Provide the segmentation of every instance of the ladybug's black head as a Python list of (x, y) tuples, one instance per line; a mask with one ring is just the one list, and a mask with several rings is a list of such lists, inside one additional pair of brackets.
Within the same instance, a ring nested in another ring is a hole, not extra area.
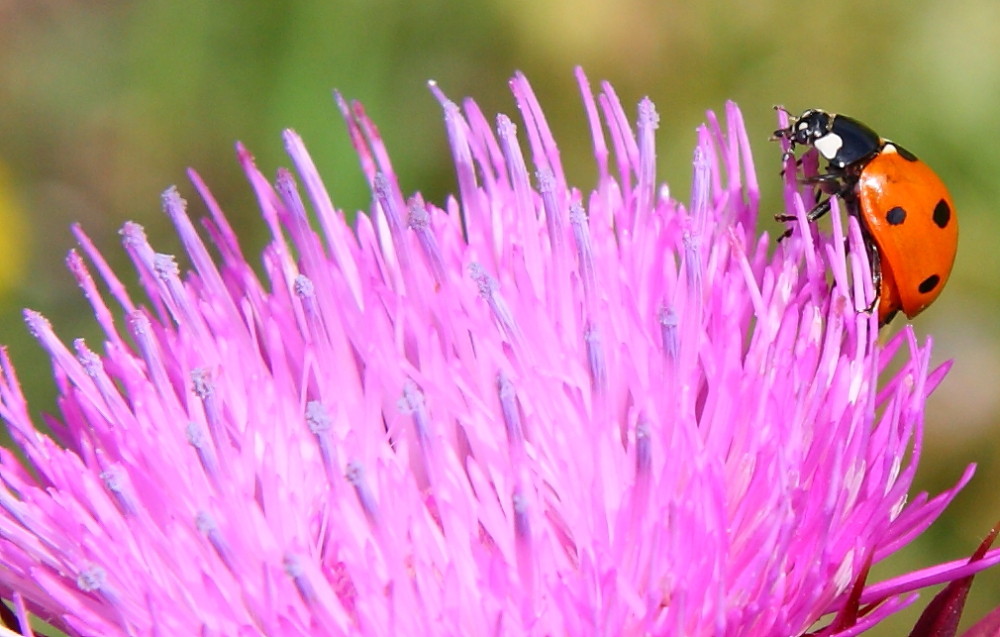
[(813, 145), (815, 141), (824, 137), (831, 132), (835, 116), (819, 109), (808, 109), (798, 117), (791, 118), (787, 128), (779, 129), (774, 132), (774, 137), (778, 139), (788, 139), (791, 143), (791, 151), (797, 145)]
[(789, 126), (774, 132), (774, 139), (787, 139), (790, 143), (790, 151), (794, 152), (796, 145), (805, 145), (814, 147), (822, 157), (828, 160), (830, 169), (860, 171), (864, 164), (879, 152), (885, 142), (872, 129), (859, 121), (843, 115), (838, 115), (817, 109), (808, 109), (798, 117), (790, 117)]

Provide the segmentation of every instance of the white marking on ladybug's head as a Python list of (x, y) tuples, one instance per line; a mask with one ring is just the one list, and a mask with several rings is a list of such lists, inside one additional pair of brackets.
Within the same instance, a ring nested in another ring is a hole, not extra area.
[(884, 154), (891, 153), (898, 153), (897, 149), (895, 145), (891, 143), (885, 143), (881, 149), (880, 148), (880, 153)]
[(843, 139), (838, 135), (831, 132), (817, 139), (813, 142), (813, 146), (819, 151), (822, 156), (828, 160), (832, 160), (843, 146)]

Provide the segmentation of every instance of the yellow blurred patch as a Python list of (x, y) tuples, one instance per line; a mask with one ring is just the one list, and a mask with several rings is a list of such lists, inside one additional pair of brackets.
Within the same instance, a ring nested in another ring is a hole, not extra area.
[(4, 162), (0, 160), (0, 297), (6, 296), (10, 291), (24, 276), (25, 261), (29, 239), (24, 211), (18, 202), (12, 180)]

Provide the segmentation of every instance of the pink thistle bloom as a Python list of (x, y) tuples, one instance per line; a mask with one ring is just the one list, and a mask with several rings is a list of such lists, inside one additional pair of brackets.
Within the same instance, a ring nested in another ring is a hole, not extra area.
[[(274, 238), (263, 254), (264, 282), (254, 274), (220, 208), (197, 175), (190, 175), (209, 212), (204, 243), (176, 190), (167, 190), (162, 202), (183, 241), (191, 271), (155, 249), (136, 223), (121, 230), (147, 299), (134, 301), (83, 232), (68, 261), (106, 336), (102, 347), (61, 343), (43, 316), (27, 311), (27, 324), (53, 359), (61, 415), (47, 419), (51, 437), (36, 429), (6, 354), (0, 360), (0, 413), (28, 463), (5, 450), (0, 459), (0, 591), (22, 621), (32, 612), (72, 635), (746, 635), (857, 634), (913, 600), (918, 588), (968, 575), (1000, 560), (998, 552), (865, 586), (866, 568), (898, 550), (927, 528), (973, 474), (969, 467), (954, 488), (934, 497), (909, 493), (921, 450), (924, 402), (947, 368), (929, 369), (930, 348), (906, 328), (884, 346), (877, 342), (877, 317), (863, 311), (873, 294), (858, 227), (834, 214), (830, 236), (805, 225), (803, 198), (790, 175), (785, 187), (786, 206), (803, 221), (780, 247), (758, 229), (758, 187), (741, 114), (733, 104), (697, 131), (691, 203), (680, 204), (656, 180), (654, 106), (643, 99), (633, 126), (609, 85), (595, 97), (579, 73), (598, 171), (597, 186), (587, 192), (566, 184), (556, 144), (525, 78), (510, 81), (521, 117), (520, 130), (503, 114), (493, 127), (474, 103), (453, 104), (438, 91), (457, 171), (458, 195), (439, 208), (416, 196), (404, 198), (377, 130), (360, 107), (338, 100), (374, 195), (371, 212), (350, 223), (332, 203), (299, 136), (284, 135), (295, 173), (282, 170), (271, 184), (241, 146), (239, 156)], [(849, 629), (829, 626), (855, 591), (868, 608)]]

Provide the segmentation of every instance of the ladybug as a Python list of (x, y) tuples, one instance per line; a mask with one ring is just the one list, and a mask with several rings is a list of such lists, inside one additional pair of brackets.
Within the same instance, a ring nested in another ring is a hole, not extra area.
[[(791, 118), (787, 127), (775, 131), (773, 138), (789, 140), (789, 153), (793, 153), (796, 145), (812, 146), (828, 163), (825, 173), (806, 178), (804, 182), (818, 186), (818, 201), (807, 215), (808, 221), (814, 221), (830, 211), (830, 197), (837, 196), (845, 203), (848, 213), (858, 218), (871, 264), (877, 296), (879, 326), (886, 325), (900, 310), (911, 319), (931, 304), (941, 292), (950, 274), (957, 249), (958, 229), (952, 198), (941, 179), (912, 153), (895, 143), (882, 137), (864, 123), (847, 116), (811, 109)], [(781, 222), (795, 221), (795, 215), (776, 215)]]

